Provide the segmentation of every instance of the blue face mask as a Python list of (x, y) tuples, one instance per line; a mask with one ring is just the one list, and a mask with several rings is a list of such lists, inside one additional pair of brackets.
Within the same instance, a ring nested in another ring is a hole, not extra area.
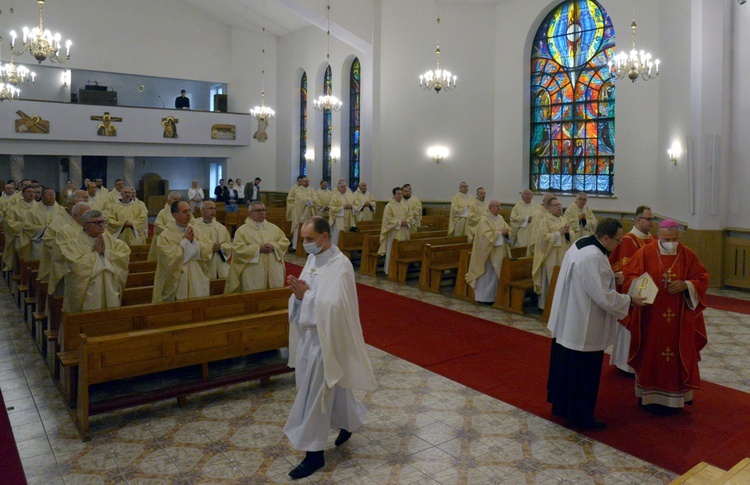
[(317, 241), (312, 241), (314, 242), (307, 243), (303, 243), (303, 246), (307, 254), (316, 255), (321, 251), (322, 247), (317, 245)]

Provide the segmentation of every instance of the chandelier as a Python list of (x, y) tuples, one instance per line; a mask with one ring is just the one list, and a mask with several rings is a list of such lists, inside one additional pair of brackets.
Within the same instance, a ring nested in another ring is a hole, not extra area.
[(0, 102), (1, 102), (7, 99), (11, 100), (18, 99), (20, 94), (20, 90), (14, 86), (4, 83), (0, 82)]
[[(319, 111), (332, 110), (337, 112), (341, 109), (343, 102), (334, 96), (327, 92), (325, 94), (320, 96), (313, 101), (314, 110)], [(327, 22), (328, 26), (327, 31), (327, 55), (326, 57), (329, 68), (330, 66), (330, 2), (327, 6)], [(328, 86), (324, 86), (324, 91), (328, 90)]]
[(35, 76), (36, 74), (24, 66), (20, 65), (16, 66), (12, 57), (9, 64), (0, 65), (0, 80), (4, 83), (15, 87), (22, 86), (32, 86), (35, 82)]
[[(263, 68), (261, 76), (262, 91), (261, 92), (261, 106), (256, 106), (250, 110), (250, 114), (259, 121), (263, 121), (273, 119), (275, 116), (275, 111), (269, 107), (265, 107), (264, 100), (265, 95), (264, 88), (264, 79), (265, 71)], [(265, 43), (265, 23), (266, 19), (265, 6), (265, 0), (263, 1), (263, 23), (262, 32), (264, 36), (264, 45)], [(265, 46), (262, 50), (262, 55), (263, 63), (265, 63)]]
[(439, 0), (438, 0), (437, 11), (437, 17), (436, 21), (437, 25), (436, 69), (429, 70), (420, 76), (420, 87), (425, 90), (434, 90), (437, 94), (444, 90), (448, 91), (454, 89), (456, 85), (457, 76), (453, 75), (448, 71), (440, 68), (440, 55), (441, 51), (439, 45), (439, 28), (440, 24), (439, 5)]
[(44, 29), (43, 25), (42, 12), (44, 0), (37, 0), (39, 7), (39, 26), (30, 30), (26, 27), (23, 28), (23, 48), (19, 51), (15, 51), (15, 46), (17, 35), (15, 31), (11, 31), (11, 40), (10, 45), (12, 53), (17, 56), (21, 55), (28, 50), (31, 55), (41, 64), (45, 59), (49, 58), (51, 62), (65, 63), (70, 59), (70, 47), (72, 43), (69, 39), (65, 43), (66, 52), (64, 57), (60, 54), (61, 44), (61, 36), (58, 32), (53, 35), (49, 29)]
[(633, 20), (631, 25), (632, 35), (632, 48), (629, 53), (625, 52), (621, 52), (608, 62), (609, 67), (614, 76), (618, 79), (623, 79), (626, 75), (633, 83), (640, 77), (644, 80), (654, 79), (658, 76), (660, 61), (657, 59), (652, 61), (652, 55), (642, 50), (638, 51), (636, 48), (636, 37), (635, 4), (633, 0)]

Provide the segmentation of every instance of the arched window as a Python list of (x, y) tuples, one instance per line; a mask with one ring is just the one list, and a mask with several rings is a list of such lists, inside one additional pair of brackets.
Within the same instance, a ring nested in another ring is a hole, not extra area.
[(300, 85), (300, 138), (299, 143), (300, 147), (299, 158), (299, 174), (307, 176), (307, 164), (306, 160), (307, 140), (307, 78), (306, 73), (303, 72)]
[(614, 121), (615, 93), (614, 79), (607, 63), (614, 54), (615, 38), (611, 19), (596, 0), (567, 0), (558, 5), (543, 21), (537, 32), (531, 54), (530, 98), (531, 102), (530, 151), (530, 188), (535, 191), (564, 192), (613, 193), (615, 132)]
[[(323, 174), (322, 179), (328, 181), (329, 188), (331, 185), (331, 157), (332, 135), (332, 114), (330, 109), (323, 109)], [(324, 74), (324, 95), (332, 95), (332, 77), (331, 68), (329, 64)]]
[(349, 185), (352, 190), (359, 184), (360, 176), (360, 83), (361, 75), (360, 71), (361, 67), (358, 58), (355, 58), (352, 64), (350, 72), (350, 90), (349, 135)]

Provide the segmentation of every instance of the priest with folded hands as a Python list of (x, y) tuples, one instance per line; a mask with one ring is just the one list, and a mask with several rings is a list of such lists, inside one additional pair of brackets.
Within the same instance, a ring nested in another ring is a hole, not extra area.
[(490, 304), (495, 302), (499, 278), (504, 258), (510, 255), (510, 243), (508, 238), (510, 231), (510, 227), (500, 214), (501, 204), (498, 200), (490, 200), (488, 208), (488, 212), (482, 216), (478, 225), (472, 248), (470, 264), (466, 277), (466, 281), (474, 290), (476, 302)]

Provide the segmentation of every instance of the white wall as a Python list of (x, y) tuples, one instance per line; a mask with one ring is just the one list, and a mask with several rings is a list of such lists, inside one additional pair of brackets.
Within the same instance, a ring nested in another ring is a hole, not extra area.
[(731, 89), (730, 94), (732, 101), (731, 138), (730, 155), (728, 171), (731, 172), (726, 191), (729, 199), (726, 226), (750, 228), (750, 192), (747, 187), (750, 176), (750, 111), (750, 92), (747, 88), (747, 81), (750, 74), (750, 4), (740, 6), (732, 2), (732, 46)]

